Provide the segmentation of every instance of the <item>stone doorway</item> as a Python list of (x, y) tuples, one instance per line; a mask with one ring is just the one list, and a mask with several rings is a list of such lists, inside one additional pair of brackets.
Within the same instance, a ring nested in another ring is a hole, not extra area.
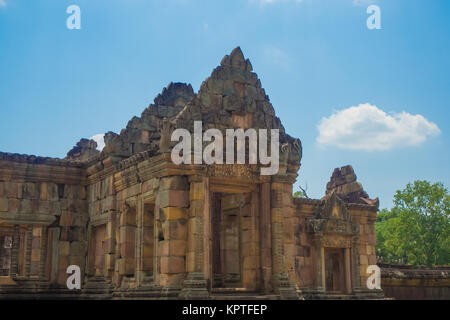
[(325, 266), (325, 289), (327, 293), (338, 293), (342, 294), (346, 292), (346, 287), (345, 276), (346, 272), (345, 265), (344, 253), (344, 249), (338, 248), (324, 248)]
[(105, 243), (106, 225), (102, 225), (100, 226), (94, 227), (93, 231), (94, 239), (94, 276), (103, 276), (105, 269)]
[(242, 194), (219, 193), (215, 192), (211, 197), (212, 233), (212, 255), (213, 263), (212, 267), (213, 277), (213, 288), (238, 288), (242, 287), (242, 254), (241, 250), (242, 236), (242, 221), (246, 195)]
[(209, 190), (206, 204), (207, 210), (205, 222), (205, 255), (207, 263), (205, 263), (205, 273), (209, 289), (213, 294), (231, 294), (257, 292), (261, 287), (261, 277), (259, 243), (259, 226), (258, 222), (260, 197), (259, 190), (259, 185), (234, 179), (216, 178), (211, 178), (207, 186)]
[(155, 239), (155, 231), (154, 227), (155, 217), (155, 203), (144, 203), (144, 206), (141, 229), (142, 235), (138, 245), (138, 249), (139, 253), (138, 257), (138, 269), (137, 271), (142, 273), (142, 278), (141, 280), (147, 284), (153, 282), (154, 270), (156, 270), (155, 263), (155, 245), (154, 247)]

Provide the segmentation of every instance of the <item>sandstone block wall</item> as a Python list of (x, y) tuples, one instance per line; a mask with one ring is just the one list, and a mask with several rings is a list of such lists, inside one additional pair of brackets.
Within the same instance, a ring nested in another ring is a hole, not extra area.
[(55, 284), (65, 285), (67, 277), (66, 268), (71, 264), (78, 264), (83, 272), (85, 267), (86, 245), (86, 230), (88, 218), (88, 211), (86, 189), (82, 184), (84, 177), (79, 164), (53, 159), (5, 154), (0, 154), (0, 222), (4, 234), (13, 233), (16, 254), (11, 263), (11, 275), (24, 279), (41, 277), (48, 280)]
[(382, 275), (381, 287), (387, 297), (403, 300), (450, 300), (450, 267), (447, 266), (431, 268), (384, 264), (380, 263), (379, 265), (381, 269)]

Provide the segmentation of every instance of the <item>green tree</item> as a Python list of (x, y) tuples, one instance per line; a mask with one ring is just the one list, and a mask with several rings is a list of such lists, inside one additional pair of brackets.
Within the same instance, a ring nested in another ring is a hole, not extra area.
[(416, 265), (450, 265), (450, 194), (442, 183), (431, 184), (427, 181), (416, 181), (412, 184), (408, 183), (403, 190), (397, 191), (394, 197), (394, 206), (391, 210), (383, 209), (378, 213), (376, 225), (377, 253), (381, 261), (393, 263), (402, 263)]
[(293, 198), (309, 198), (307, 194), (308, 186), (306, 183), (305, 188), (303, 188), (300, 184), (299, 187), (300, 190), (293, 193)]

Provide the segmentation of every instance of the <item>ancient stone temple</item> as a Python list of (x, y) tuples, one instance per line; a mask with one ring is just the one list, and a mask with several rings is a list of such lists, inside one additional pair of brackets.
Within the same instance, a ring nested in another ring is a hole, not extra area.
[[(236, 47), (218, 66), (195, 93), (190, 85), (172, 82), (139, 117), (134, 117), (120, 133), (106, 132), (104, 150), (96, 151), (96, 142), (83, 139), (70, 151), (64, 160), (0, 152), (0, 298), (104, 298), (113, 299), (136, 298), (202, 298), (219, 299), (225, 297), (287, 299), (344, 297), (351, 298), (374, 298), (382, 296), (382, 291), (366, 289), (366, 266), (376, 264), (374, 223), (378, 208), (378, 200), (369, 199), (350, 166), (334, 170), (323, 199), (293, 198), (293, 187), (302, 158), (302, 147), (299, 139), (292, 138), (285, 131), (249, 60), (245, 59), (240, 49)], [(279, 171), (274, 175), (260, 175), (261, 164), (175, 164), (171, 159), (171, 151), (176, 143), (171, 141), (171, 133), (178, 127), (194, 132), (194, 121), (202, 121), (203, 129), (214, 128), (221, 130), (232, 128), (279, 129)], [(67, 286), (67, 268), (72, 265), (79, 266), (81, 273), (81, 289), (69, 290)]]

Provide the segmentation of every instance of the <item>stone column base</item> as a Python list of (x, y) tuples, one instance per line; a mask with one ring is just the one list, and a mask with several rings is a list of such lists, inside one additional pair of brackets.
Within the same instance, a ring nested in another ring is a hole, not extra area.
[(189, 273), (183, 283), (183, 288), (178, 298), (183, 299), (189, 300), (187, 299), (201, 300), (209, 298), (209, 292), (207, 288), (207, 285), (203, 272), (193, 272)]
[(295, 288), (290, 282), (288, 278), (287, 274), (283, 273), (279, 274), (276, 274), (272, 276), (272, 281), (275, 294), (281, 295), (280, 296), (280, 298), (284, 300), (296, 300), (300, 299)]

